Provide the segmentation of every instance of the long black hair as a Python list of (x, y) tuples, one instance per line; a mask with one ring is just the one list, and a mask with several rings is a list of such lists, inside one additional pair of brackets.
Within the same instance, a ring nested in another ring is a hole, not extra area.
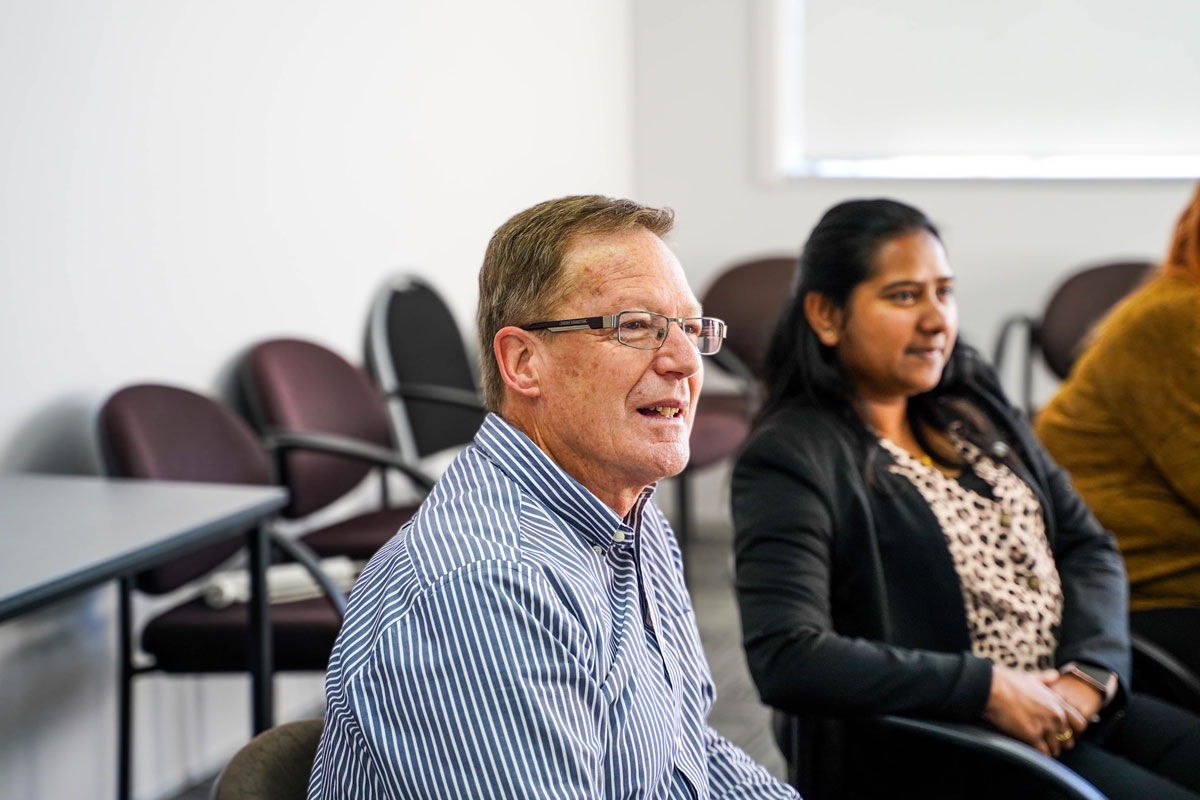
[[(874, 275), (878, 253), (885, 244), (897, 238), (924, 230), (940, 240), (939, 231), (924, 213), (913, 207), (888, 198), (844, 201), (830, 208), (814, 227), (801, 251), (794, 288), (774, 331), (765, 361), (767, 397), (759, 418), (760, 423), (785, 405), (821, 406), (847, 419), (854, 428), (868, 435), (867, 428), (855, 410), (857, 396), (855, 386), (833, 347), (825, 346), (809, 324), (804, 307), (806, 294), (818, 292), (839, 309), (844, 309), (854, 288)], [(908, 413), (913, 432), (923, 447), (937, 457), (947, 455), (929, 447), (922, 434), (926, 430), (947, 431), (953, 427), (963, 438), (985, 450), (994, 450), (998, 432), (981, 413), (961, 401), (966, 388), (987, 370), (974, 350), (956, 343), (936, 387), (909, 400)]]

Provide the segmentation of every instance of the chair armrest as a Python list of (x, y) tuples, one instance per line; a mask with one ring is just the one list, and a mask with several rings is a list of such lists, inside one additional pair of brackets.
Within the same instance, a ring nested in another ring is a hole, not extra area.
[(269, 431), (264, 436), (264, 444), (272, 453), (284, 453), (290, 450), (305, 450), (341, 456), (371, 463), (383, 467), (394, 468), (404, 474), (416, 485), (427, 492), (432, 490), (435, 483), (433, 478), (405, 459), (397, 452), (368, 442), (334, 434), (305, 432)]
[(273, 544), (277, 546), (286, 554), (305, 568), (325, 594), (331, 605), (341, 618), (345, 618), (347, 602), (346, 597), (334, 583), (327, 573), (320, 567), (319, 558), (308, 546), (297, 540), (291, 539), (275, 531), (270, 531), (269, 535)]
[(1003, 322), (996, 343), (992, 363), (997, 375), (1001, 375), (1005, 355), (1008, 348), (1008, 339), (1010, 331), (1020, 326), (1025, 327), (1027, 331), (1021, 375), (1022, 384), (1019, 402), (1028, 419), (1032, 422), (1035, 412), (1033, 405), (1033, 369), (1034, 355), (1041, 338), (1041, 322), (1030, 315), (1018, 314), (1009, 317)]
[(1035, 342), (1036, 331), (1038, 327), (1038, 320), (1028, 314), (1014, 314), (1004, 319), (1001, 325), (994, 349), (992, 363), (997, 372), (1001, 370), (1008, 347), (1008, 340), (1011, 332), (1018, 327), (1025, 327), (1029, 333), (1028, 346), (1031, 350)]
[(483, 412), (488, 411), (480, 396), (474, 392), (454, 387), (431, 384), (424, 384), (406, 383), (395, 390), (387, 393), (387, 398), (397, 397), (403, 399), (426, 400)]
[(915, 719), (893, 715), (884, 715), (874, 720), (883, 727), (936, 739), (1007, 762), (1056, 787), (1064, 796), (1073, 800), (1108, 800), (1095, 787), (1076, 773), (1055, 760), (1016, 740), (1003, 734), (967, 724)]

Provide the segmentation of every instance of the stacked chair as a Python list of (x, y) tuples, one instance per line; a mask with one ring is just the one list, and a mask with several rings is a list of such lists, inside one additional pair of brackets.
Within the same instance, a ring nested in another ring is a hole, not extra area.
[(475, 371), (459, 329), (446, 303), (431, 285), (413, 274), (400, 274), (388, 280), (375, 296), (370, 308), (365, 344), (366, 366), (386, 400), (393, 435), (401, 454), (413, 461), (471, 442), (487, 413), (477, 388)]
[(778, 257), (741, 261), (724, 270), (705, 291), (702, 300), (704, 314), (725, 320), (729, 330), (726, 342), (710, 362), (735, 379), (739, 391), (735, 394), (724, 394), (705, 390), (696, 411), (690, 441), (691, 456), (687, 467), (676, 479), (677, 501), (674, 525), (686, 566), (690, 541), (693, 535), (692, 484), (695, 473), (729, 458), (736, 453), (749, 434), (751, 421), (760, 404), (766, 351), (776, 323), (787, 300), (796, 267), (795, 257)]
[[(100, 439), (108, 473), (116, 477), (238, 484), (266, 485), (272, 483), (272, 469), (266, 452), (247, 424), (219, 401), (183, 388), (143, 383), (119, 390), (106, 401), (100, 413)], [(210, 546), (121, 583), (119, 599), (120, 655), (118, 774), (120, 797), (130, 797), (132, 786), (132, 730), (133, 678), (144, 673), (227, 673), (250, 672), (249, 611), (245, 602), (212, 609), (201, 599), (188, 600), (150, 618), (141, 632), (141, 649), (153, 659), (150, 665), (134, 664), (132, 597), (136, 591), (160, 596), (208, 574), (242, 547), (236, 539)], [(305, 547), (269, 531), (274, 544), (308, 569), (327, 597), (276, 605), (269, 611), (275, 670), (323, 671), (344, 613), (345, 600)], [(255, 720), (258, 730), (270, 726), (270, 720)], [(257, 697), (254, 708), (271, 708)]]
[(419, 502), (391, 506), (386, 471), (392, 470), (404, 475), (422, 498), (433, 486), (433, 480), (395, 449), (383, 398), (363, 370), (321, 344), (297, 339), (273, 339), (254, 345), (242, 361), (239, 374), (241, 389), (252, 419), (274, 459), (278, 477), (292, 496), (282, 515), (289, 519), (304, 517), (327, 507), (358, 487), (374, 471), (380, 471), (381, 507), (362, 512), (302, 535), (299, 540), (321, 556), (344, 555), (354, 559), (369, 559), (414, 513)]
[(1012, 315), (1004, 320), (997, 338), (993, 358), (997, 371), (1001, 370), (1010, 345), (1009, 338), (1022, 328), (1026, 331), (1025, 341), (1019, 352), (1021, 363), (1021, 406), (1032, 420), (1035, 410), (1033, 404), (1033, 367), (1039, 355), (1052, 374), (1059, 380), (1065, 379), (1078, 356), (1085, 337), (1098, 320), (1113, 306), (1147, 278), (1156, 266), (1149, 261), (1126, 261), (1097, 264), (1075, 272), (1056, 288), (1039, 317), (1022, 313)]

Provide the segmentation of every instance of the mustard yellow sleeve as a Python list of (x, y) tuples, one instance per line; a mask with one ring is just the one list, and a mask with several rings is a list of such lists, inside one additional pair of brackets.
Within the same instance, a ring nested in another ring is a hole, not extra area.
[(1106, 331), (1098, 345), (1102, 345), (1091, 368), (1098, 391), (1115, 416), (1125, 421), (1128, 431), (1162, 473), (1167, 483), (1193, 512), (1200, 515), (1200, 286), (1189, 283), (1161, 292), (1156, 302), (1145, 304), (1118, 320), (1114, 330)]

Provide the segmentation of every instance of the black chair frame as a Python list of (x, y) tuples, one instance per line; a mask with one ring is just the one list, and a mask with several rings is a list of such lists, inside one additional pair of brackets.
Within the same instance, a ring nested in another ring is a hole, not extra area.
[[(1066, 800), (1107, 800), (1106, 796), (1083, 778), (1057, 761), (1006, 735), (969, 724), (917, 719), (895, 714), (860, 720), (861, 724), (872, 725), (883, 731), (927, 739), (1013, 767), (1039, 784), (1053, 789)], [(784, 754), (788, 770), (788, 782), (801, 791), (804, 796), (822, 800), (841, 796), (843, 779), (838, 762), (845, 752), (846, 742), (844, 726), (840, 719), (829, 717), (798, 717), (775, 711), (777, 732), (788, 746)]]
[[(452, 325), (453, 321), (439, 294), (429, 282), (412, 273), (401, 273), (391, 277), (376, 294), (369, 311), (364, 350), (367, 370), (385, 398), (395, 441), (406, 458), (415, 461), (426, 455), (419, 446), (411, 415), (407, 407), (409, 401), (424, 401), (432, 404), (479, 413), (481, 418), (488, 410), (478, 391), (461, 386), (403, 379), (398, 373), (389, 339), (389, 319), (392, 301), (401, 293), (410, 292), (424, 294), (427, 309), (436, 313), (441, 324)], [(456, 328), (445, 335), (460, 336)], [(468, 377), (464, 374), (457, 376), (464, 381)], [(464, 346), (461, 352), (465, 360)]]
[[(118, 673), (118, 798), (126, 800), (132, 796), (133, 681), (137, 676), (158, 671), (156, 664), (135, 664), (135, 638), (132, 599), (136, 590), (134, 577), (126, 577), (119, 582), (118, 619), (120, 658)], [(321, 589), (325, 597), (340, 617), (345, 617), (347, 598), (320, 566), (318, 557), (303, 544), (270, 530), (269, 523), (258, 526), (247, 534), (249, 555), (248, 567), (253, 584), (252, 593), (266, 594), (265, 577), (272, 546), (283, 552), (288, 558), (301, 564)], [(266, 641), (259, 643), (250, 642), (249, 653), (263, 652), (265, 657), (261, 661), (252, 658), (249, 668), (252, 690), (252, 731), (257, 734), (272, 727), (274, 712), (272, 680), (274, 671), (271, 655), (269, 605), (266, 619), (261, 627)], [(246, 634), (252, 638), (258, 611), (256, 605), (250, 604), (251, 623)]]

